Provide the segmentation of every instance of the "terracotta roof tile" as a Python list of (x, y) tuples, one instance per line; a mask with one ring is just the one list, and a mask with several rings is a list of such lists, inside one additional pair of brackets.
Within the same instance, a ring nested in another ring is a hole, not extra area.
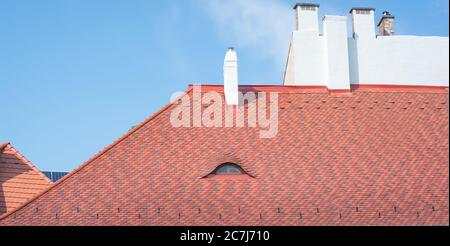
[(2, 151), (9, 143), (10, 142), (5, 142), (1, 144), (0, 145), (0, 151)]
[(47, 189), (52, 182), (44, 175), (30, 162), (23, 156), (9, 143), (5, 143), (0, 146), (0, 215), (11, 211), (28, 201), (39, 193)]
[[(172, 105), (168, 105), (42, 193), (0, 220), (2, 225), (449, 225), (449, 165), (448, 88), (429, 88), (357, 86), (346, 97), (336, 97), (324, 88), (264, 87), (251, 86), (242, 89), (279, 92), (279, 133), (274, 139), (260, 139), (258, 128), (172, 128), (169, 118)], [(237, 163), (253, 176), (245, 178), (226, 176), (218, 178), (204, 178), (220, 164), (229, 161)], [(222, 91), (219, 86), (211, 86), (204, 89)]]

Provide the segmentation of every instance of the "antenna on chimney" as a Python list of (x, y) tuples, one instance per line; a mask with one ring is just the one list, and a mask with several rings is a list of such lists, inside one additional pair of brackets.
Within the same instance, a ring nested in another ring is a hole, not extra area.
[(238, 105), (238, 72), (237, 61), (238, 61), (236, 53), (233, 47), (229, 47), (224, 59), (224, 68), (223, 66), (224, 74), (224, 90), (226, 103), (229, 105)]

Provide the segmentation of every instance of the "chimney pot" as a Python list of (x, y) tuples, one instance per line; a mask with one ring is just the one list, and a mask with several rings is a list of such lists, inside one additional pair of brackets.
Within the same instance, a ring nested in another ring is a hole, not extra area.
[(370, 12), (375, 11), (375, 8), (367, 7), (354, 7), (350, 9), (349, 13), (351, 14), (355, 13), (356, 14), (370, 14)]
[(320, 7), (320, 5), (319, 4), (311, 3), (296, 3), (293, 8), (296, 9), (297, 9), (297, 7)]

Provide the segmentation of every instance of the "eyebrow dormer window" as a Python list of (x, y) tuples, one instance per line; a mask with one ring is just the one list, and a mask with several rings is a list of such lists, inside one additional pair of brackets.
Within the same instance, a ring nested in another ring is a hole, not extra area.
[(245, 174), (244, 170), (239, 166), (233, 163), (226, 163), (217, 167), (212, 174), (220, 175), (221, 174)]

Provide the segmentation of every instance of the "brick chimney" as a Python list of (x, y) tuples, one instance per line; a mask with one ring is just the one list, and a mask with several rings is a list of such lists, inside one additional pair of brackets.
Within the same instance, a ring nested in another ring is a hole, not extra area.
[(384, 11), (382, 16), (378, 24), (379, 36), (390, 36), (394, 35), (394, 18), (396, 18), (387, 11)]

